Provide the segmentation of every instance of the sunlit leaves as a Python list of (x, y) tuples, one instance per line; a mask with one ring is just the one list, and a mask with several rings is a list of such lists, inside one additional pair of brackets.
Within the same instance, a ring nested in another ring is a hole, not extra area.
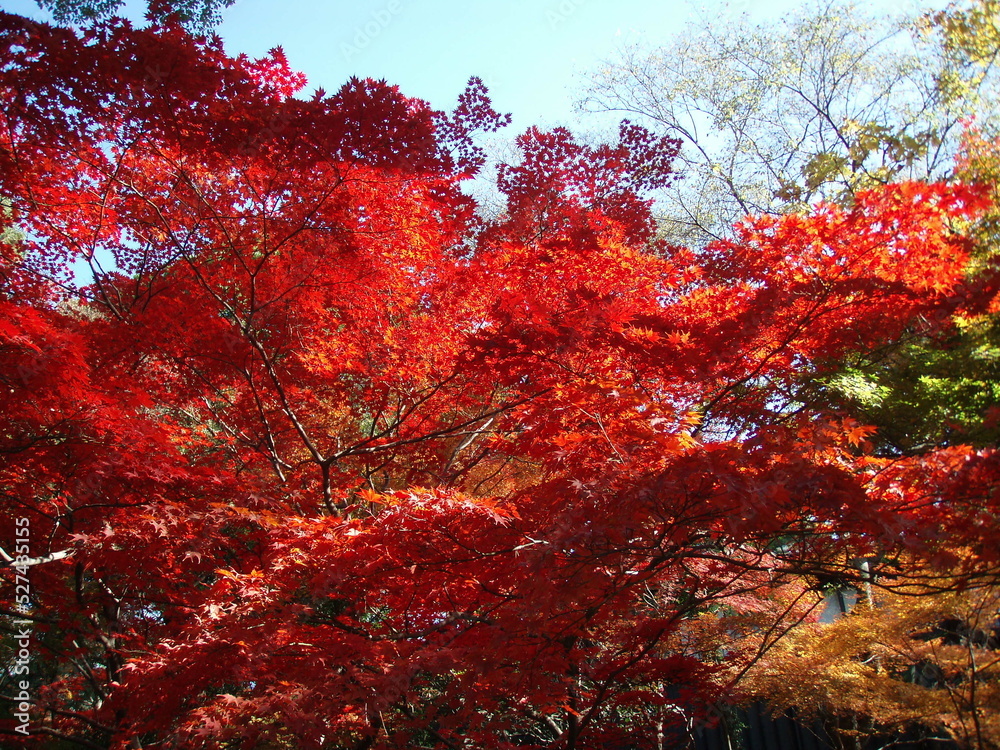
[[(696, 253), (655, 242), (650, 195), (671, 183), (676, 143), (625, 123), (615, 143), (583, 145), (565, 130), (524, 134), (519, 160), (499, 170), (507, 207), (495, 221), (482, 220), (460, 188), (480, 162), (471, 134), (503, 124), (476, 80), (449, 117), (381, 82), (353, 80), (333, 96), (292, 99), (301, 82), (277, 51), (261, 62), (235, 59), (172, 28), (95, 27), (85, 39), (3, 15), (9, 38), (0, 80), (12, 103), (3, 113), (1, 189), (11, 210), (2, 260), (2, 529), (29, 517), (36, 554), (32, 608), (45, 635), (32, 685), (51, 730), (104, 745), (412, 747), (418, 745), (597, 747), (690, 724), (817, 606), (814, 578), (859, 576), (850, 560), (862, 554), (912, 587), (926, 570), (955, 565), (954, 546), (983, 544), (997, 515), (995, 454), (961, 446), (900, 462), (875, 453), (872, 427), (799, 400), (801, 380), (837, 372), (830, 359), (891, 342), (910, 325), (936, 332), (962, 305), (968, 242), (953, 230), (981, 210), (982, 190), (910, 183), (859, 194), (851, 207), (820, 205), (798, 215), (747, 219), (729, 240)], [(983, 577), (998, 561), (984, 551), (961, 571), (963, 582)], [(93, 279), (71, 283), (70, 262), (89, 262)], [(925, 567), (893, 568), (903, 551)], [(16, 579), (5, 573), (3, 595), (10, 602)]]

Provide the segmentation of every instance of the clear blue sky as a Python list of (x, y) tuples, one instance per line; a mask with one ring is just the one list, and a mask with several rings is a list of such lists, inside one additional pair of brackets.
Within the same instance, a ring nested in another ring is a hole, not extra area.
[[(579, 76), (613, 54), (620, 42), (644, 33), (662, 39), (682, 28), (691, 10), (684, 0), (341, 0), (321, 5), (303, 0), (242, 0), (228, 12), (220, 32), (243, 50), (261, 52), (281, 41), (292, 64), (307, 73), (311, 81), (332, 89), (349, 76), (383, 78), (399, 86), (406, 95), (427, 99), (437, 108), (449, 108), (472, 74), (485, 80), (498, 110), (513, 113), (516, 132), (534, 124), (556, 124), (572, 118), (573, 88)], [(796, 0), (740, 0), (738, 7), (792, 5)]]
[[(696, 14), (696, 0), (325, 0), (240, 0), (226, 12), (219, 30), (229, 52), (260, 56), (274, 46), (282, 45), (293, 67), (307, 74), (310, 89), (321, 86), (333, 92), (351, 76), (381, 78), (399, 86), (405, 95), (426, 99), (437, 109), (451, 109), (469, 77), (476, 74), (487, 83), (497, 110), (515, 115), (511, 135), (533, 125), (569, 124), (573, 119), (573, 102), (579, 95), (582, 74), (595, 69), (625, 41), (664, 42)], [(777, 16), (802, 4), (802, 0), (732, 0), (727, 6), (732, 12), (747, 11), (755, 21)], [(3, 10), (44, 18), (32, 0), (0, 0)], [(877, 5), (890, 7), (891, 0), (880, 0)], [(726, 5), (715, 3), (713, 15)]]

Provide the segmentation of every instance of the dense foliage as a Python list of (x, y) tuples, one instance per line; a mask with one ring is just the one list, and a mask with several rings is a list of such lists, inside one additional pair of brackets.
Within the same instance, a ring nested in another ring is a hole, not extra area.
[[(190, 30), (197, 33), (207, 33), (221, 21), (222, 10), (235, 4), (236, 0), (148, 0), (146, 17), (159, 22), (170, 21), (182, 23)], [(125, 0), (38, 0), (38, 5), (43, 9), (51, 12), (54, 20), (59, 23), (86, 23), (108, 18), (125, 5)]]
[(334, 95), (295, 96), (304, 84), (277, 51), (264, 60), (236, 58), (170, 24), (138, 30), (116, 21), (77, 33), (0, 14), (0, 188), (7, 227), (0, 246), (0, 519), (5, 717), (0, 729), (8, 746), (321, 748), (674, 746), (798, 624), (816, 616), (826, 584), (891, 580), (905, 591), (982, 586), (1000, 570), (996, 535), (1000, 460), (992, 448), (958, 442), (903, 456), (873, 450), (873, 430), (822, 399), (803, 401), (801, 383), (842, 374), (844, 359), (917, 332), (928, 341), (952, 335), (954, 317), (994, 311), (995, 277), (987, 267), (970, 284), (965, 272), (974, 244), (962, 228), (989, 209), (992, 193), (983, 187), (906, 182), (858, 192), (850, 205), (819, 204), (807, 213), (747, 219), (726, 239), (695, 252), (659, 243), (647, 195), (670, 184), (678, 143), (626, 122), (613, 143), (583, 146), (564, 130), (527, 132), (518, 139), (521, 160), (498, 170), (507, 210), (487, 222), (460, 188), (483, 164), (474, 134), (504, 126), (475, 78), (452, 114), (437, 113), (382, 82), (352, 80)]

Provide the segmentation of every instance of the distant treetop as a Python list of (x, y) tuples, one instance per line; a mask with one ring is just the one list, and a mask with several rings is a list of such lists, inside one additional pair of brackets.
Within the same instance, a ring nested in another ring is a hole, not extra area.
[[(147, 18), (154, 21), (165, 21), (172, 18), (180, 22), (191, 31), (204, 33), (209, 31), (220, 22), (222, 10), (235, 4), (236, 0), (148, 0)], [(124, 4), (124, 0), (37, 0), (39, 6), (52, 13), (55, 21), (59, 23), (83, 23), (109, 17)]]

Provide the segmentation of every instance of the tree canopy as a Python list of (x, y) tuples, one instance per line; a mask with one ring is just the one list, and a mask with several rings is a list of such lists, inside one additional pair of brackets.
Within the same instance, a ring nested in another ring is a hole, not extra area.
[(976, 247), (969, 225), (995, 209), (989, 185), (909, 181), (857, 189), (850, 204), (820, 203), (801, 213), (748, 217), (725, 239), (688, 251), (659, 240), (649, 196), (672, 185), (679, 142), (626, 121), (607, 144), (583, 144), (564, 128), (518, 136), (519, 159), (498, 169), (506, 210), (487, 221), (460, 188), (483, 164), (473, 134), (506, 125), (475, 78), (451, 113), (438, 112), (381, 81), (351, 80), (335, 93), (298, 97), (304, 84), (277, 49), (264, 59), (229, 58), (216, 42), (191, 36), (173, 23), (138, 30), (118, 20), (71, 32), (0, 13), (0, 187), (8, 228), (0, 244), (0, 530), (4, 743), (23, 747), (536, 748), (674, 747), (799, 624), (816, 618), (828, 582), (892, 584), (899, 592), (977, 590), (997, 582), (1000, 459), (993, 448), (956, 442), (907, 456), (873, 451), (873, 428), (821, 401), (801, 402), (799, 382), (840, 374), (845, 357), (889, 345), (914, 329), (929, 341), (950, 336), (956, 314), (996, 307), (992, 266), (974, 284), (965, 271)]
[[(1000, 49), (998, 5), (978, 0), (907, 18), (876, 17), (849, 3), (817, 2), (780, 21), (754, 28), (744, 20), (706, 20), (662, 49), (629, 49), (592, 78), (588, 107), (630, 112), (657, 131), (682, 137), (682, 177), (666, 193), (660, 229), (664, 238), (712, 248), (712, 238), (733, 237), (732, 220), (749, 213), (803, 214), (818, 196), (850, 207), (862, 189), (917, 178), (941, 178), (980, 184), (995, 194), (997, 179), (996, 59)], [(879, 747), (924, 736), (928, 742), (956, 742), (960, 747), (993, 748), (999, 741), (994, 717), (999, 679), (996, 584), (958, 594), (940, 581), (911, 589), (906, 597), (871, 586), (877, 577), (863, 581), (860, 607), (840, 623), (803, 626), (746, 671), (744, 694), (825, 723), (828, 733), (853, 746)], [(880, 345), (860, 347), (800, 373), (785, 390), (785, 409), (832, 412), (870, 426), (870, 451), (884, 458), (934, 454), (951, 445), (995, 450), (1000, 436), (996, 405), (1000, 387), (1000, 342), (996, 304), (991, 301), (997, 273), (996, 216), (993, 208), (960, 228), (972, 240), (963, 289), (953, 298), (953, 309), (915, 320)], [(962, 571), (979, 550), (955, 547), (953, 567)], [(829, 578), (829, 592), (845, 592), (845, 581)]]
[[(223, 10), (235, 4), (236, 0), (148, 0), (147, 17), (156, 22), (172, 20), (182, 23), (191, 31), (203, 33), (208, 32), (221, 21), (221, 14)], [(110, 18), (125, 4), (125, 0), (36, 0), (42, 9), (52, 12), (55, 22), (83, 24)]]

